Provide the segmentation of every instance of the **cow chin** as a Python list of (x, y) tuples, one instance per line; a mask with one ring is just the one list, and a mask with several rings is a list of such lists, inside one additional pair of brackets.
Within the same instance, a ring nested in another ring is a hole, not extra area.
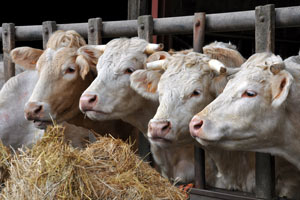
[(50, 121), (42, 121), (34, 120), (33, 122), (35, 127), (39, 129), (45, 130), (47, 127), (48, 126), (54, 124)]
[(118, 119), (118, 118), (113, 116), (109, 113), (100, 112), (96, 111), (87, 111), (86, 110), (85, 115), (92, 120), (96, 121), (100, 121), (111, 120)]

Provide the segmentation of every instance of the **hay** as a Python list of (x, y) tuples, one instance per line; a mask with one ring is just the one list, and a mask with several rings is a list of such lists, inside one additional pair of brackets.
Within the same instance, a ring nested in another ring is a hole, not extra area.
[(14, 156), (11, 160), (10, 173), (10, 177), (6, 182), (1, 194), (1, 199), (22, 199), (26, 200), (55, 199), (155, 199), (186, 199), (186, 195), (174, 186), (169, 183), (168, 180), (162, 177), (146, 163), (142, 162), (130, 149), (130, 145), (126, 144), (120, 140), (107, 137), (99, 137), (97, 141), (83, 150), (76, 149), (63, 142), (63, 128), (59, 126), (48, 127), (47, 132), (41, 141), (34, 145), (32, 149), (27, 149)]
[(4, 181), (8, 178), (9, 174), (9, 168), (10, 164), (11, 154), (10, 150), (5, 146), (4, 146), (2, 142), (0, 140), (0, 183), (2, 188), (3, 186)]

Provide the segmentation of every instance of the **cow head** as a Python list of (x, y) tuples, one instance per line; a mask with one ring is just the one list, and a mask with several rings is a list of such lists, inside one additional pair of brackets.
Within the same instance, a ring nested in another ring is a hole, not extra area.
[(85, 41), (79, 34), (74, 31), (57, 31), (49, 39), (46, 50), (42, 50), (26, 47), (15, 48), (11, 53), (12, 58), (14, 62), (23, 66), (28, 69), (37, 70), (39, 74), (39, 78), (30, 98), (25, 106), (25, 119), (34, 121), (36, 126), (40, 128), (45, 128), (53, 119), (59, 122), (71, 119), (79, 113), (78, 104), (81, 93), (84, 91), (93, 80), (92, 69), (96, 65), (98, 58), (101, 54), (101, 50), (94, 49), (93, 51), (85, 46)]
[(221, 95), (219, 96), (203, 110), (195, 116), (190, 123), (190, 127), (191, 135), (197, 139), (197, 141), (203, 145), (217, 145), (228, 149), (247, 150), (258, 150), (268, 148), (281, 142), (282, 138), (279, 138), (278, 133), (282, 132), (283, 125), (285, 120), (285, 114), (284, 109), (293, 79), (290, 73), (285, 69), (285, 65), (280, 57), (270, 53), (257, 53), (249, 58), (242, 66), (240, 71), (236, 74), (234, 78), (229, 81)]
[[(109, 42), (106, 46), (106, 48), (97, 65), (97, 69), (98, 73), (97, 77), (81, 96), (80, 103), (80, 109), (90, 118), (96, 120), (121, 119), (129, 115), (139, 109), (143, 107), (144, 98), (135, 91), (131, 86), (131, 77), (140, 69), (144, 69), (148, 56), (152, 53), (161, 49), (163, 45), (154, 44), (150, 44), (143, 39), (133, 38), (130, 39), (122, 38), (120, 39), (115, 39)], [(142, 82), (144, 78), (140, 77), (140, 82)], [(149, 90), (152, 91), (152, 86), (149, 86)]]
[[(161, 77), (158, 86), (157, 92), (159, 96), (159, 106), (155, 115), (148, 124), (148, 138), (150, 138), (151, 143), (155, 143), (159, 145), (167, 145), (185, 143), (191, 143), (193, 140), (189, 133), (189, 123), (194, 114), (201, 110), (213, 100), (217, 95), (221, 93), (226, 84), (229, 73), (226, 73), (226, 68), (223, 63), (215, 59), (212, 59), (212, 55), (220, 54), (214, 57), (219, 59), (222, 54), (218, 53), (215, 49), (221, 50), (214, 45), (210, 45), (216, 48), (213, 50), (207, 46), (206, 49), (210, 49), (209, 55), (192, 52), (186, 54), (184, 53), (178, 53), (166, 59), (163, 66), (166, 70)], [(233, 59), (226, 57), (222, 57), (222, 61), (232, 64)], [(232, 49), (227, 49), (223, 47), (223, 52), (236, 51)], [(241, 65), (244, 59), (241, 59), (242, 61), (234, 65), (235, 66)], [(240, 54), (238, 59), (242, 58)]]

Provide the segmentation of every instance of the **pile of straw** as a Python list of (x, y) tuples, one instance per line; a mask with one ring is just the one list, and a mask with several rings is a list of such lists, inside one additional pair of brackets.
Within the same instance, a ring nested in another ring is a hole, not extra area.
[(11, 158), (10, 174), (1, 193), (1, 199), (22, 199), (26, 200), (49, 199), (149, 199), (186, 199), (186, 195), (174, 186), (169, 183), (167, 179), (163, 178), (153, 169), (148, 164), (143, 162), (130, 150), (130, 146), (120, 140), (106, 137), (99, 137), (97, 141), (83, 150), (76, 149), (63, 142), (63, 127), (57, 126), (49, 127), (43, 139), (33, 146), (33, 148), (22, 151)]
[(4, 181), (8, 178), (9, 174), (9, 168), (10, 164), (11, 154), (10, 150), (5, 146), (4, 146), (2, 142), (0, 140), (0, 184), (2, 188)]

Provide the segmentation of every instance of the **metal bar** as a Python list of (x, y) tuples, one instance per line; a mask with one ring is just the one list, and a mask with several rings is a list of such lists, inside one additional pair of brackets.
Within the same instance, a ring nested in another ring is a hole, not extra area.
[(190, 192), (189, 191), (190, 196), (190, 200), (197, 200), (201, 199), (206, 200), (219, 200), (217, 199), (224, 200), (259, 200), (259, 198), (257, 198), (250, 196), (250, 194), (245, 195), (238, 193), (240, 192), (225, 191), (227, 190), (218, 191), (208, 190), (198, 189), (192, 188)]
[(93, 18), (88, 20), (88, 44), (95, 45), (102, 44), (102, 33), (101, 35), (102, 29), (102, 19), (100, 18)]
[[(225, 13), (213, 14), (206, 14), (206, 32), (228, 32), (250, 30), (254, 30), (255, 26), (255, 11), (246, 11)], [(153, 34), (157, 35), (168, 34), (193, 34), (193, 22), (194, 16), (184, 16), (182, 17), (175, 17), (154, 19), (154, 25)], [(128, 37), (137, 36), (137, 20), (125, 20), (121, 21), (103, 22), (103, 29), (102, 34), (103, 38), (123, 37)], [(276, 28), (300, 27), (300, 6), (276, 8)], [(39, 25), (35, 26), (16, 26), (16, 41), (27, 41), (42, 40), (42, 26)], [(56, 29), (67, 30), (74, 30), (87, 39), (87, 31), (88, 23), (76, 23), (74, 24), (58, 24)], [(2, 28), (0, 28), (0, 34), (2, 35)]]
[(12, 23), (3, 23), (2, 26), (2, 31), (3, 29), (2, 35), (3, 41), (2, 39), (3, 49), (3, 58), (4, 70), (4, 74), (5, 82), (12, 77), (15, 76), (15, 65), (12, 61), (10, 56), (10, 52), (14, 47), (15, 49), (15, 25)]
[[(205, 13), (195, 13), (194, 15), (193, 28), (193, 48), (195, 52), (203, 52), (203, 48), (205, 32)], [(198, 188), (204, 189), (205, 187), (205, 154), (204, 150), (196, 146), (194, 146), (195, 167), (195, 187)]]
[[(275, 48), (275, 12), (274, 5), (268, 5), (264, 6), (259, 6), (255, 8), (255, 40), (256, 52), (263, 52), (267, 51), (270, 52), (274, 52)], [(274, 159), (271, 155), (263, 153), (256, 153), (256, 192), (256, 197), (267, 199), (272, 199), (275, 195), (275, 176)]]
[[(148, 42), (152, 42), (153, 36), (153, 19), (151, 15), (145, 15), (147, 16), (142, 16), (138, 17), (138, 34), (139, 38), (141, 38), (147, 40)], [(138, 152), (141, 158), (144, 158), (144, 160), (149, 162), (151, 161), (150, 148), (150, 144), (149, 142), (141, 132), (139, 133), (138, 142)]]
[(57, 30), (56, 23), (55, 21), (46, 21), (42, 23), (42, 28), (43, 26), (42, 30), (43, 30), (42, 34), (43, 40), (43, 48), (46, 49), (46, 46), (49, 39), (53, 32), (55, 32)]

